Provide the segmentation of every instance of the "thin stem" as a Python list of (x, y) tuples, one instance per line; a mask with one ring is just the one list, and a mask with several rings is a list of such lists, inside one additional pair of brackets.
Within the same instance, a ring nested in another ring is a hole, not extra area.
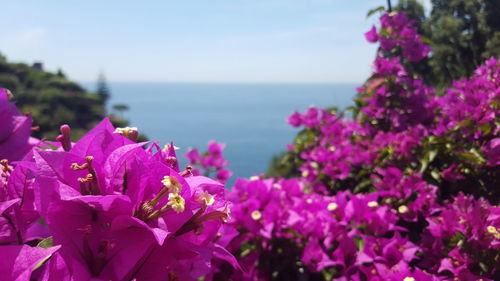
[(393, 11), (392, 10), (391, 0), (387, 0), (388, 10), (389, 13)]

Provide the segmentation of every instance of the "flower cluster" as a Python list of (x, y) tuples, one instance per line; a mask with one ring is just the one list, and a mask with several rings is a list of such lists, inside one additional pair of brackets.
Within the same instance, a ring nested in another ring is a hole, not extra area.
[(419, 61), (425, 58), (430, 53), (430, 45), (424, 44), (416, 28), (414, 27), (415, 21), (409, 19), (407, 15), (403, 13), (392, 12), (383, 14), (380, 18), (380, 29), (378, 32), (375, 26), (365, 34), (366, 40), (372, 43), (380, 42), (380, 49), (384, 52), (395, 55), (401, 55), (411, 61)]
[(423, 80), (415, 77), (405, 67), (405, 61), (415, 62), (424, 59), (429, 53), (430, 49), (429, 45), (423, 43), (414, 24), (404, 13), (392, 13), (383, 15), (380, 19), (381, 25), (378, 33), (375, 26), (364, 35), (371, 43), (380, 42), (380, 47), (373, 66), (374, 70), (372, 76), (364, 86), (359, 88), (360, 96), (358, 102), (361, 106), (361, 111), (376, 128), (386, 131), (402, 131), (419, 124), (427, 124), (433, 120), (436, 105), (433, 101), (434, 90), (424, 84)]
[[(374, 73), (365, 85), (359, 88), (354, 120), (346, 120), (334, 112), (311, 108), (303, 114), (297, 112), (290, 116), (289, 122), (292, 126), (305, 128), (296, 140), (291, 150), (300, 157), (300, 169), (315, 190), (329, 190), (348, 189), (365, 192), (371, 176), (377, 167), (395, 166), (408, 168), (423, 173), (424, 178), (432, 178), (435, 184), (441, 184), (440, 197), (448, 197), (461, 191), (487, 197), (496, 203), (500, 194), (494, 186), (498, 185), (500, 150), (499, 131), (500, 69), (498, 60), (493, 58), (477, 69), (472, 77), (456, 81), (442, 96), (435, 95), (435, 90), (425, 85), (422, 80), (410, 73), (400, 61), (408, 58), (402, 50), (413, 47), (412, 54), (419, 50), (423, 56), (428, 53), (427, 48), (417, 47), (423, 44), (419, 38), (415, 44), (408, 44), (416, 30), (404, 14), (386, 14), (381, 17), (382, 24), (379, 33), (375, 28), (366, 34), (367, 38), (382, 44), (375, 60)], [(388, 52), (387, 46), (392, 46), (393, 51)], [(403, 19), (407, 19), (407, 24), (402, 24)], [(471, 180), (476, 186), (471, 187)]]
[(422, 247), (423, 255), (427, 260), (422, 261), (422, 265), (445, 276), (454, 277), (460, 280), (476, 280), (480, 275), (487, 276), (495, 280), (500, 276), (499, 256), (500, 252), (500, 206), (491, 206), (486, 200), (479, 200), (459, 194), (454, 202), (448, 202), (444, 205), (439, 214), (427, 218), (428, 227), (422, 237)]
[(47, 143), (45, 148), (35, 148), (27, 154), (22, 161), (12, 163), (5, 159), (0, 162), (0, 254), (5, 260), (1, 267), (4, 280), (195, 280), (213, 273), (212, 261), (224, 260), (238, 268), (238, 264), (220, 243), (225, 222), (229, 219), (230, 206), (226, 199), (223, 185), (209, 178), (192, 175), (190, 168), (180, 172), (173, 144), (161, 150), (156, 143), (145, 149), (146, 143), (136, 143), (137, 132), (135, 128), (114, 129), (109, 120), (105, 119), (76, 143), (71, 142), (69, 126), (63, 125), (57, 142)]
[[(379, 171), (376, 181), (377, 192), (365, 194), (352, 194), (348, 192), (340, 192), (333, 196), (326, 196), (305, 192), (304, 186), (299, 179), (281, 180), (255, 178), (248, 180), (239, 179), (236, 183), (230, 198), (234, 203), (231, 222), (240, 233), (233, 239), (228, 248), (238, 254), (240, 263), (245, 270), (241, 272), (222, 270), (215, 275), (221, 280), (316, 280), (318, 272), (327, 280), (334, 278), (344, 278), (348, 280), (416, 280), (441, 280), (451, 276), (466, 280), (473, 280), (479, 276), (485, 278), (498, 275), (498, 255), (500, 251), (500, 227), (499, 207), (493, 207), (487, 202), (460, 195), (452, 202), (438, 204), (436, 197), (436, 187), (428, 184), (417, 174), (405, 175), (395, 167)], [(478, 261), (486, 262), (479, 266)]]
[(455, 137), (474, 143), (484, 150), (488, 165), (492, 166), (499, 165), (500, 155), (498, 145), (500, 138), (500, 125), (497, 118), (500, 114), (500, 63), (497, 59), (491, 58), (485, 62), (485, 65), (479, 67), (471, 78), (455, 81), (453, 87), (448, 89), (445, 95), (438, 98), (440, 106), (440, 117), (434, 133), (437, 135), (442, 135), (448, 133), (453, 133)]
[(194, 148), (190, 148), (185, 156), (189, 161), (190, 164), (195, 166), (191, 172), (196, 175), (202, 174), (209, 177), (212, 172), (216, 173), (215, 174), (215, 178), (219, 181), (224, 184), (232, 175), (232, 171), (226, 168), (229, 163), (230, 162), (224, 159), (223, 151), (225, 147), (225, 143), (218, 143), (214, 141), (209, 141), (207, 151), (201, 154), (199, 153), (198, 149)]
[(423, 59), (429, 54), (430, 48), (422, 42), (412, 21), (401, 12), (382, 15), (380, 28), (373, 27), (365, 36), (371, 42), (380, 42), (372, 77), (360, 88), (352, 121), (334, 111), (311, 107), (303, 114), (296, 112), (287, 119), (292, 126), (304, 128), (289, 147), (291, 155), (297, 160), (298, 177), (286, 180), (257, 178), (237, 181), (229, 198), (234, 203), (232, 224), (239, 232), (227, 247), (235, 254), (246, 272), (218, 273), (221, 279), (249, 280), (496, 280), (500, 278), (500, 226), (498, 185), (500, 176), (499, 106), (500, 98), (500, 63), (492, 58), (471, 77), (456, 81), (441, 97), (408, 69), (408, 63)]
[(374, 176), (376, 191), (365, 194), (353, 194), (349, 192), (340, 192), (332, 196), (308, 193), (300, 179), (238, 179), (230, 197), (234, 204), (231, 223), (239, 232), (227, 247), (238, 256), (244, 271), (229, 271), (221, 265), (216, 275), (220, 280), (328, 280), (340, 278), (339, 280), (445, 280), (452, 277), (461, 280), (495, 280), (500, 273), (498, 262), (500, 251), (500, 207), (491, 206), (487, 201), (461, 195), (441, 205), (436, 198), (437, 188), (423, 181), (419, 174), (404, 175), (399, 169), (393, 167), (381, 170)]

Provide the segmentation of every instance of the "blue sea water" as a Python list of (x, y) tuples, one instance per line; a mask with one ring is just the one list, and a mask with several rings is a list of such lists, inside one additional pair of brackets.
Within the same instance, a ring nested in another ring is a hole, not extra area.
[[(131, 108), (122, 115), (131, 121), (131, 125), (136, 127), (151, 140), (160, 141), (162, 145), (172, 141), (181, 149), (178, 154), (184, 155), (189, 147), (197, 147), (202, 151), (206, 149), (207, 141), (212, 140), (226, 143), (225, 156), (230, 162), (229, 168), (235, 173), (229, 182), (229, 187), (237, 177), (247, 177), (266, 172), (272, 156), (286, 150), (285, 144), (291, 143), (298, 130), (287, 124), (286, 119), (294, 110), (304, 111), (311, 105), (322, 107), (335, 106), (342, 109), (353, 104), (352, 100), (357, 85), (353, 84), (194, 84), (172, 83), (109, 83), (112, 96), (109, 105), (125, 103)], [(94, 90), (94, 85), (86, 83), (88, 90)]]

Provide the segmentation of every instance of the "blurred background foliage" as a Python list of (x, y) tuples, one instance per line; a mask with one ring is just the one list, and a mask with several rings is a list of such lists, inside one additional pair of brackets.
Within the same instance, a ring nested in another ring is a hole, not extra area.
[(96, 93), (90, 93), (76, 83), (68, 79), (61, 69), (54, 73), (44, 71), (43, 64), (38, 62), (30, 66), (23, 63), (14, 63), (8, 62), (6, 57), (0, 54), (0, 88), (8, 88), (14, 95), (14, 100), (21, 112), (32, 115), (34, 122), (33, 137), (53, 139), (59, 134), (59, 126), (66, 123), (72, 127), (72, 139), (77, 140), (106, 116), (110, 117), (115, 126), (120, 127), (127, 126), (129, 122), (115, 114), (106, 114), (106, 104), (110, 96), (110, 92), (106, 84), (104, 75), (100, 74), (98, 80)]

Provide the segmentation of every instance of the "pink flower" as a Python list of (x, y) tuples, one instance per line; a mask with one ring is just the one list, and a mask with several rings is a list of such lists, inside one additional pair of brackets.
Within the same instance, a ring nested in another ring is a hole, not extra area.
[(15, 104), (9, 102), (9, 91), (5, 89), (0, 88), (0, 118), (1, 122), (0, 131), (0, 159), (7, 159), (11, 161), (19, 160), (23, 158), (33, 146), (36, 140), (30, 138), (32, 125), (31, 115), (24, 116), (20, 113), (15, 106)]

